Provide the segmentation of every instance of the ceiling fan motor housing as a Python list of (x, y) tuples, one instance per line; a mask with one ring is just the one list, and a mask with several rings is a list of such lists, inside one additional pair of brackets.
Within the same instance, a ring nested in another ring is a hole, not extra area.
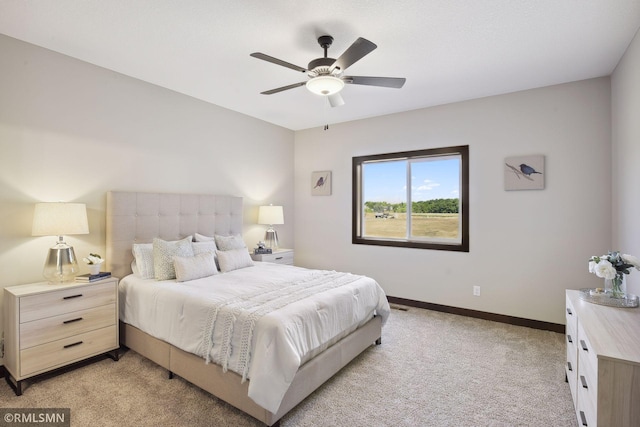
[[(331, 66), (337, 61), (333, 58), (318, 58), (309, 62), (307, 69), (310, 70), (308, 74), (312, 77), (319, 75), (326, 75), (331, 74)], [(337, 67), (333, 74), (340, 70)]]

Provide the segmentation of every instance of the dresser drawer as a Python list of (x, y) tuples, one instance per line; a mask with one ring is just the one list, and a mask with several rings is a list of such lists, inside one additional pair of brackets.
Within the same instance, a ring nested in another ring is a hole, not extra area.
[(592, 398), (595, 390), (584, 388), (580, 380), (578, 382), (577, 391), (578, 395), (577, 402), (577, 409), (576, 411), (578, 419), (578, 425), (583, 426), (596, 427), (597, 423), (596, 408), (594, 400)]
[(95, 355), (107, 352), (118, 347), (117, 338), (117, 325), (113, 325), (108, 327), (88, 332), (26, 349), (20, 351), (20, 375), (24, 377), (46, 371)]
[(571, 394), (574, 402), (576, 401), (577, 392), (576, 388), (578, 379), (578, 361), (576, 349), (575, 345), (571, 345), (570, 343), (567, 343), (567, 359), (565, 367), (566, 377), (567, 375), (567, 381), (570, 387)]
[(19, 309), (20, 323), (22, 323), (95, 307), (111, 304), (115, 304), (117, 296), (115, 282), (110, 281), (102, 284), (92, 284), (85, 286), (78, 287), (28, 296), (20, 298), (20, 305)]
[(24, 323), (20, 324), (20, 350), (65, 338), (93, 330), (102, 328), (116, 324), (115, 304), (111, 304), (85, 310), (77, 311)]

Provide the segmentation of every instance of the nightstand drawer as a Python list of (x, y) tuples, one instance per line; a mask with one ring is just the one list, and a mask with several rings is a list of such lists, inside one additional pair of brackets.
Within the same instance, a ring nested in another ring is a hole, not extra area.
[(290, 265), (294, 264), (294, 250), (281, 250), (275, 252), (271, 254), (252, 254), (251, 256), (254, 261), (259, 261)]
[(20, 350), (65, 338), (93, 330), (102, 328), (116, 324), (116, 318), (115, 313), (116, 309), (115, 304), (110, 304), (104, 306), (78, 311), (25, 323), (20, 324)]
[(80, 360), (88, 357), (106, 352), (118, 347), (117, 338), (117, 325), (113, 325), (108, 327), (92, 331), (56, 341), (33, 347), (20, 351), (20, 376), (26, 376), (42, 372)]
[(92, 284), (85, 286), (77, 287), (28, 296), (20, 298), (20, 323), (41, 319), (75, 311), (116, 303), (116, 287), (114, 281), (110, 281), (102, 284)]

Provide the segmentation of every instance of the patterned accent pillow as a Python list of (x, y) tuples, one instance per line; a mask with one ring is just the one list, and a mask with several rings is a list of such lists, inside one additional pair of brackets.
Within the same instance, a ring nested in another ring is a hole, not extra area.
[(206, 252), (189, 257), (174, 256), (174, 266), (176, 277), (176, 281), (181, 282), (193, 280), (218, 274), (218, 270), (215, 261), (214, 254), (210, 252)]
[(193, 237), (189, 236), (181, 240), (170, 242), (154, 237), (153, 244), (154, 273), (156, 280), (168, 280), (176, 278), (173, 260), (174, 256), (193, 257), (192, 238)]
[(224, 251), (217, 251), (218, 260), (221, 272), (223, 273), (243, 268), (253, 266), (254, 264), (247, 249), (243, 248), (244, 249), (236, 249)]
[(146, 243), (144, 244), (133, 244), (132, 251), (134, 257), (134, 261), (136, 266), (136, 270), (131, 270), (138, 276), (145, 279), (152, 279), (155, 277), (154, 268), (153, 243)]
[(215, 235), (215, 240), (217, 247), (219, 251), (225, 251), (237, 249), (243, 249), (247, 247), (243, 240), (241, 235), (233, 235), (227, 236)]

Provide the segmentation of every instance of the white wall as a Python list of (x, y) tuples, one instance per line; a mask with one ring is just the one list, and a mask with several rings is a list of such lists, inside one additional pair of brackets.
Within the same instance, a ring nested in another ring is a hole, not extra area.
[[(42, 280), (42, 268), (48, 248), (53, 245), (55, 238), (30, 236), (34, 203), (42, 201), (70, 201), (86, 203), (89, 217), (90, 235), (66, 237), (79, 258), (91, 252), (105, 253), (104, 216), (107, 190), (230, 194), (245, 197), (245, 240), (251, 247), (264, 236), (264, 226), (257, 226), (257, 206), (264, 203), (282, 204), (285, 209), (285, 225), (277, 226), (282, 246), (293, 246), (293, 132), (225, 109), (0, 35), (0, 272), (0, 287)], [(2, 317), (0, 304), (0, 330), (2, 330)]]
[[(636, 35), (612, 76), (612, 131), (613, 153), (613, 187), (612, 191), (614, 203), (613, 222), (613, 247), (640, 258), (640, 191), (638, 187), (640, 180), (640, 78), (640, 33)], [(628, 292), (640, 296), (640, 272), (634, 271), (627, 278)]]
[[(344, 269), (374, 277), (391, 296), (563, 324), (564, 320), (564, 289), (601, 286), (601, 280), (587, 272), (587, 258), (609, 248), (611, 236), (611, 163), (610, 82), (608, 77), (475, 100), (331, 126), (329, 130), (313, 129), (296, 132), (295, 165), (295, 235), (296, 263), (308, 267)], [(357, 245), (351, 244), (351, 214), (352, 200), (351, 161), (353, 156), (466, 144), (470, 145), (470, 253)], [(505, 156), (541, 154), (546, 157), (546, 188), (541, 191), (505, 191), (503, 183)], [(333, 174), (333, 195), (326, 197), (310, 196), (311, 171), (331, 170)], [(472, 296), (472, 285), (481, 285), (481, 297)]]

